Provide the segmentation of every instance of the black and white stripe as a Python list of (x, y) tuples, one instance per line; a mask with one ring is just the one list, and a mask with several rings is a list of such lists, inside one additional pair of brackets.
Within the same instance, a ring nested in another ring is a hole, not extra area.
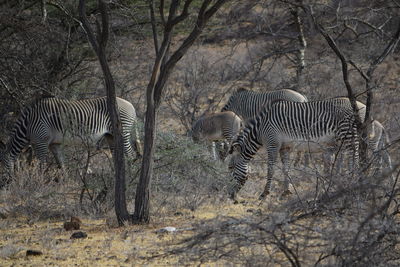
[[(46, 159), (49, 147), (55, 156), (58, 163), (62, 165), (61, 150), (61, 145), (66, 141), (77, 138), (89, 142), (97, 142), (104, 137), (112, 135), (111, 123), (106, 102), (106, 97), (75, 101), (71, 101), (57, 98), (46, 98), (38, 101), (23, 110), (21, 115), (17, 120), (9, 141), (6, 146), (6, 150), (2, 157), (8, 170), (12, 169), (12, 164), (16, 160), (23, 149), (30, 144), (32, 145), (36, 155), (42, 162)], [(117, 104), (120, 116), (125, 153), (130, 156), (134, 156), (131, 141), (131, 133), (136, 121), (136, 113), (132, 104), (122, 98), (117, 98)], [(138, 154), (137, 142), (135, 143), (136, 149), (136, 153)]]
[[(233, 170), (233, 175), (236, 185), (230, 194), (233, 199), (236, 193), (246, 181), (247, 177), (247, 165), (262, 145), (266, 148), (268, 157), (268, 167), (267, 182), (263, 193), (262, 198), (269, 194), (270, 190), (273, 173), (273, 167), (277, 159), (278, 152), (282, 153), (281, 148), (290, 146), (294, 142), (298, 141), (303, 142), (313, 142), (325, 144), (339, 144), (347, 151), (351, 151), (354, 156), (354, 164), (358, 165), (358, 149), (359, 143), (353, 110), (349, 101), (347, 98), (337, 98), (321, 101), (299, 103), (301, 102), (279, 101), (273, 104), (270, 108), (266, 107), (261, 112), (255, 119), (250, 121), (243, 131), (233, 143), (231, 153), (235, 153), (231, 160), (230, 166)], [(360, 111), (363, 118), (365, 113), (365, 106), (358, 102), (359, 108), (364, 109)]]
[(248, 90), (243, 88), (239, 88), (236, 92), (232, 94), (228, 101), (221, 111), (232, 111), (242, 118), (246, 122), (256, 117), (259, 112), (265, 107), (270, 107), (272, 102), (279, 99), (282, 100), (298, 102), (307, 102), (307, 98), (301, 94), (295, 91), (289, 89), (285, 89), (267, 92), (256, 92)]

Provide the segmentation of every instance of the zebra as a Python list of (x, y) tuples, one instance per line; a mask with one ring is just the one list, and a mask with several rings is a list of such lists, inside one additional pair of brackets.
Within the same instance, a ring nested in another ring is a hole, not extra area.
[(201, 117), (193, 124), (191, 132), (192, 137), (195, 142), (202, 141), (207, 141), (212, 142), (213, 150), (213, 156), (216, 160), (215, 143), (217, 141), (226, 141), (227, 145), (223, 147), (224, 150), (219, 156), (222, 161), (226, 158), (229, 147), (234, 138), (238, 135), (242, 127), (242, 120), (234, 112), (227, 111), (205, 115)]
[[(359, 142), (353, 109), (348, 98), (336, 98), (327, 100), (308, 102), (300, 102), (278, 101), (269, 108), (265, 107), (256, 118), (248, 123), (242, 132), (232, 144), (230, 154), (233, 154), (229, 164), (235, 183), (230, 192), (230, 197), (235, 200), (236, 194), (244, 184), (247, 179), (248, 163), (262, 146), (266, 149), (268, 157), (267, 181), (260, 199), (264, 199), (270, 192), (274, 167), (279, 152), (283, 166), (283, 170), (285, 177), (285, 181), (284, 185), (285, 189), (284, 194), (288, 191), (288, 174), (287, 169), (288, 153), (291, 148), (311, 150), (315, 149), (319, 149), (319, 145), (335, 148), (343, 147), (346, 152), (352, 152), (354, 169), (358, 168), (358, 163), (359, 157), (358, 152)], [(362, 117), (365, 117), (365, 105), (357, 101), (357, 106)]]
[(306, 102), (308, 101), (307, 97), (295, 91), (289, 89), (285, 89), (267, 92), (256, 92), (242, 88), (238, 88), (230, 97), (227, 102), (221, 110), (222, 111), (232, 111), (242, 118), (242, 119), (246, 124), (252, 119), (256, 117), (264, 107), (270, 107), (272, 102), (278, 100), (282, 100), (298, 102)]
[[(221, 110), (222, 111), (232, 111), (242, 118), (245, 123), (246, 124), (257, 116), (264, 107), (270, 107), (272, 102), (279, 100), (282, 100), (298, 102), (306, 102), (308, 101), (307, 97), (293, 90), (289, 89), (284, 89), (272, 91), (264, 92), (256, 92), (243, 88), (238, 88), (230, 97), (227, 102)], [(300, 151), (297, 155), (297, 161), (300, 161), (301, 156)]]
[[(10, 175), (15, 161), (23, 150), (31, 144), (35, 154), (41, 162), (45, 162), (47, 158), (48, 150), (50, 150), (54, 156), (59, 167), (63, 168), (64, 162), (62, 147), (69, 144), (83, 141), (89, 144), (95, 144), (105, 138), (112, 149), (112, 133), (111, 122), (108, 110), (106, 97), (101, 97), (89, 99), (72, 101), (56, 98), (45, 98), (37, 101), (23, 110), (16, 122), (10, 138), (7, 144), (3, 145), (3, 150), (0, 156), (0, 160), (4, 163), (7, 171)], [(134, 149), (137, 157), (141, 157), (140, 148), (140, 142), (138, 138), (136, 123), (136, 114), (135, 109), (131, 103), (121, 98), (117, 98), (116, 101), (120, 116), (122, 131), (124, 150), (125, 154), (134, 157)], [(135, 130), (135, 140), (131, 140), (131, 131)], [(133, 149), (131, 142), (133, 141)]]

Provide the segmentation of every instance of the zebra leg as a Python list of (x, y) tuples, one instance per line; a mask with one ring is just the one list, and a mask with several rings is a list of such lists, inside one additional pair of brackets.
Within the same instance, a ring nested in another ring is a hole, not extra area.
[(330, 176), (333, 169), (333, 164), (338, 164), (338, 158), (334, 155), (336, 155), (335, 151), (328, 149), (327, 151), (323, 151), (322, 153), (323, 161), (323, 175), (326, 176)]
[(59, 168), (64, 169), (64, 157), (62, 149), (62, 145), (60, 144), (50, 144), (49, 147), (50, 150), (54, 156), (57, 164)]
[(212, 153), (212, 157), (214, 161), (217, 160), (216, 144), (215, 141), (214, 143), (213, 141), (211, 147)]
[[(289, 171), (289, 163), (290, 157), (289, 150), (285, 149), (281, 149), (280, 152), (280, 156), (282, 164), (282, 168), (284, 176), (284, 185), (282, 195), (283, 197), (292, 194), (290, 190), (289, 189), (289, 178), (290, 180)], [(298, 157), (302, 155), (298, 153), (297, 154)]]
[(225, 141), (220, 141), (222, 142), (218, 142), (217, 145), (218, 156), (221, 161), (225, 161), (226, 158), (228, 154), (229, 148), (229, 143)]
[(135, 150), (136, 154), (136, 158), (142, 158), (143, 155), (142, 154), (143, 152), (139, 137), (138, 128), (138, 123), (137, 120), (134, 124), (134, 138), (132, 138), (132, 134), (130, 134), (130, 139), (133, 140), (133, 149)]
[(266, 196), (270, 194), (272, 179), (274, 172), (274, 165), (275, 165), (278, 152), (280, 149), (280, 145), (273, 143), (274, 144), (269, 143), (266, 149), (267, 149), (268, 157), (268, 161), (267, 180), (264, 189), (263, 193), (260, 195), (259, 199), (261, 200), (265, 198)]
[(234, 156), (229, 164), (229, 169), (233, 169), (233, 175), (234, 183), (232, 187), (230, 188), (229, 192), (230, 198), (235, 202), (233, 203), (237, 203), (237, 201), (236, 196), (238, 191), (240, 190), (247, 180), (248, 169), (248, 165), (247, 163), (240, 160), (236, 161)]
[(297, 151), (299, 152), (296, 152), (296, 157), (293, 164), (296, 168), (299, 168), (302, 164), (305, 167), (310, 167), (310, 153), (308, 151), (304, 153), (301, 152), (301, 151)]
[(35, 142), (37, 143), (33, 143), (32, 145), (34, 152), (34, 153), (39, 160), (40, 162), (40, 169), (43, 169), (43, 164), (47, 162), (48, 147), (48, 143), (46, 142)]

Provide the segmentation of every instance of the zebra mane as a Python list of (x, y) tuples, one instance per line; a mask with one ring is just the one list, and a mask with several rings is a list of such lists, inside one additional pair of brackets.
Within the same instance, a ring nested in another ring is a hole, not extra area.
[(281, 99), (275, 99), (271, 101), (270, 106), (271, 107), (276, 104), (280, 102), (287, 102), (287, 100), (283, 99), (279, 98)]
[(282, 102), (288, 102), (287, 100), (283, 99), (274, 99), (276, 100), (272, 100), (269, 105), (267, 105), (263, 106), (263, 107), (257, 115), (253, 120), (257, 120), (258, 124), (259, 122), (259, 120), (267, 115), (267, 114), (274, 105), (279, 103)]
[(57, 98), (54, 96), (49, 95), (46, 95), (39, 97), (35, 99), (28, 105), (25, 106), (28, 108), (33, 107), (45, 100), (53, 98)]

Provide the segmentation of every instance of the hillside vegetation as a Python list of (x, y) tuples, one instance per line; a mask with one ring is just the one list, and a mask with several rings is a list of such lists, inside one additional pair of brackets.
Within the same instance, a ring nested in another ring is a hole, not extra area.
[[(84, 144), (65, 147), (66, 170), (59, 169), (50, 152), (47, 164), (39, 163), (29, 147), (19, 156), (14, 176), (0, 191), (0, 266), (13, 266), (195, 266), (400, 266), (399, 192), (400, 88), (400, 49), (396, 42), (400, 39), (400, 2), (394, 0), (266, 1), (227, 1), (211, 19), (198, 39), (177, 64), (167, 81), (157, 119), (156, 144), (150, 198), (150, 224), (118, 226), (114, 209), (114, 169), (112, 155), (104, 141), (93, 148)], [(363, 170), (356, 174), (347, 171), (339, 156), (325, 173), (321, 154), (313, 152), (299, 158), (292, 152), (290, 162), (290, 197), (281, 196), (283, 173), (280, 161), (276, 164), (272, 192), (263, 202), (257, 199), (264, 187), (267, 171), (265, 151), (260, 151), (251, 162), (249, 178), (239, 193), (239, 203), (235, 204), (227, 196), (233, 182), (227, 161), (213, 160), (207, 143), (194, 143), (189, 135), (192, 124), (203, 114), (219, 112), (231, 94), (241, 87), (260, 92), (289, 88), (302, 93), (311, 101), (349, 95), (349, 88), (359, 102), (371, 101), (371, 118), (381, 122), (391, 141), (375, 153), (368, 152), (363, 160)], [(57, 97), (76, 100), (106, 95), (104, 79), (98, 60), (79, 21), (77, 1), (68, 0), (18, 1), (0, 0), (0, 123), (0, 140), (6, 144), (23, 109), (43, 97)], [(117, 0), (109, 3), (110, 33), (107, 49), (107, 60), (114, 78), (117, 96), (129, 101), (136, 107), (140, 140), (144, 139), (144, 122), (146, 110), (146, 91), (156, 57), (148, 2), (154, 3), (159, 42), (163, 33), (163, 23), (158, 10), (163, 2), (166, 18), (172, 1)], [(126, 194), (129, 213), (133, 212), (142, 159), (128, 159), (126, 163)], [(174, 29), (171, 48), (176, 49), (191, 31), (203, 1), (192, 1), (187, 21)], [(96, 1), (86, 1), (86, 13), (94, 30), (101, 17)], [(64, 224), (72, 218), (79, 218), (80, 230), (66, 231)], [(88, 236), (80, 240), (69, 238), (76, 231), (84, 231)], [(380, 159), (387, 151), (391, 157), (393, 169)], [(4, 167), (0, 165), (1, 184), (9, 178)], [(26, 255), (28, 250), (41, 251), (39, 256)], [(333, 49), (338, 47), (344, 62)], [(348, 72), (342, 70), (345, 60)], [(181, 1), (180, 12), (186, 1)]]

